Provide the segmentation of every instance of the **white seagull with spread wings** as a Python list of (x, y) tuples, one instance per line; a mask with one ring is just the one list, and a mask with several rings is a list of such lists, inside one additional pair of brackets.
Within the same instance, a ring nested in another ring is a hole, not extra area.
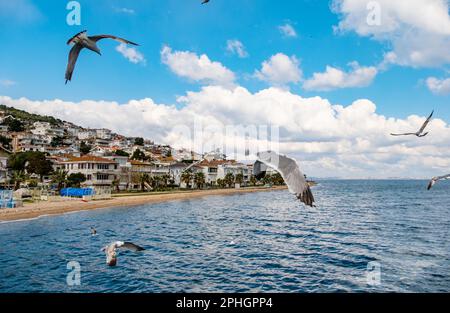
[[(296, 195), (299, 200), (309, 206), (313, 207), (315, 201), (312, 193), (303, 173), (301, 171), (296, 161), (293, 159), (283, 155), (280, 155), (272, 151), (258, 152), (257, 157), (258, 161), (274, 169), (279, 172), (287, 185), (290, 192)], [(265, 171), (264, 167), (258, 166), (254, 166), (254, 175), (259, 176), (261, 171)]]
[(126, 249), (137, 252), (137, 251), (141, 251), (145, 250), (145, 249), (141, 247), (130, 242), (116, 241), (102, 248), (102, 251), (105, 251), (106, 255), (106, 261), (107, 265), (111, 266), (115, 266), (117, 263), (117, 249), (122, 248), (122, 249)]
[(429, 117), (426, 120), (423, 124), (419, 131), (415, 133), (407, 133), (397, 134), (391, 133), (392, 136), (404, 136), (413, 135), (419, 137), (425, 137), (428, 133), (429, 132), (423, 133), (425, 129), (431, 120), (432, 116), (433, 116), (434, 110), (433, 110)]
[(87, 36), (87, 31), (85, 30), (77, 34), (67, 41), (68, 45), (72, 43), (75, 44), (70, 51), (68, 63), (65, 75), (66, 82), (71, 81), (73, 72), (80, 52), (83, 48), (86, 48), (97, 53), (101, 55), (100, 49), (98, 48), (97, 43), (100, 40), (107, 38), (115, 40), (125, 44), (138, 45), (138, 44), (132, 42), (122, 38), (111, 35), (105, 35)]

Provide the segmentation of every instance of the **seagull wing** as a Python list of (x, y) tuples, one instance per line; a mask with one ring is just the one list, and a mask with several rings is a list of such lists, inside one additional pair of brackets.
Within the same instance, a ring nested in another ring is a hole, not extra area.
[(389, 135), (394, 136), (403, 136), (414, 135), (418, 135), (415, 133), (406, 133), (398, 134), (392, 133)]
[(286, 183), (288, 187), (290, 192), (296, 195), (299, 200), (309, 206), (312, 206), (315, 201), (312, 193), (303, 173), (300, 170), (296, 161), (293, 159), (283, 155), (280, 155), (272, 151), (265, 152), (261, 152), (257, 154), (259, 161), (273, 168), (279, 172)]
[(422, 126), (419, 131), (419, 133), (422, 133), (425, 129), (431, 120), (432, 117), (434, 113), (434, 110), (433, 110), (429, 117), (427, 119)]
[(68, 63), (65, 75), (66, 83), (66, 85), (68, 81), (71, 81), (73, 72), (80, 52), (83, 48), (83, 46), (78, 44), (75, 44), (70, 51), (69, 56)]
[(267, 169), (267, 165), (259, 161), (256, 161), (253, 167), (253, 174), (255, 177), (255, 178), (259, 180), (265, 176)]
[(144, 248), (134, 244), (130, 242), (118, 242), (117, 244), (117, 248), (121, 248), (126, 249), (133, 251), (140, 251), (145, 250)]
[(88, 38), (93, 41), (96, 42), (102, 39), (109, 38), (107, 39), (112, 39), (125, 44), (129, 44), (138, 46), (139, 45), (135, 43), (119, 37), (111, 35), (98, 35), (94, 36), (89, 36)]
[(450, 174), (445, 175), (432, 178), (429, 183), (427, 189), (429, 190), (440, 180), (446, 180), (450, 178)]

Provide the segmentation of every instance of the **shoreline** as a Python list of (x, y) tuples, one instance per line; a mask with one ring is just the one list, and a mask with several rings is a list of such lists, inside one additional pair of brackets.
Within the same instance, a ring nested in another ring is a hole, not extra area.
[(33, 219), (45, 216), (60, 215), (68, 213), (92, 210), (140, 205), (191, 199), (210, 196), (231, 195), (246, 193), (274, 191), (287, 189), (287, 186), (277, 186), (272, 188), (260, 187), (249, 187), (238, 189), (193, 190), (151, 194), (124, 195), (114, 196), (110, 199), (106, 200), (100, 200), (84, 202), (80, 199), (63, 201), (49, 202), (43, 201), (24, 205), (23, 207), (11, 209), (0, 209), (0, 222), (16, 221)]

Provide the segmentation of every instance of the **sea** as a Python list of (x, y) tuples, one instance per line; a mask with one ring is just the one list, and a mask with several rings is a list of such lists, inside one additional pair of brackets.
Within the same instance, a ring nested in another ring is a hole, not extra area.
[[(313, 208), (303, 206), (286, 190), (208, 197), (137, 206), (94, 210), (5, 223), (0, 223), (0, 292), (114, 293), (209, 292), (286, 292), (290, 293), (331, 292), (450, 292), (450, 182), (440, 182), (430, 191), (426, 190), (427, 182), (420, 180), (320, 180), (313, 190), (318, 205)], [(116, 240), (132, 242), (146, 248), (141, 252), (119, 250), (117, 267), (108, 267), (102, 247)], [(97, 230), (97, 235), (91, 235), (91, 226)]]

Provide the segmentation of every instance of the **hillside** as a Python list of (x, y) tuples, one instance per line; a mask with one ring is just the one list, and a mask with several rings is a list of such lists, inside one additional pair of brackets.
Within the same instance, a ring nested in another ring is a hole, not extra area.
[(59, 119), (57, 119), (51, 116), (44, 116), (36, 114), (29, 113), (25, 111), (5, 106), (6, 105), (0, 105), (0, 111), (1, 111), (5, 112), (5, 116), (10, 115), (17, 119), (18, 119), (27, 124), (31, 124), (35, 122), (47, 122), (55, 126), (60, 125), (64, 122)]

